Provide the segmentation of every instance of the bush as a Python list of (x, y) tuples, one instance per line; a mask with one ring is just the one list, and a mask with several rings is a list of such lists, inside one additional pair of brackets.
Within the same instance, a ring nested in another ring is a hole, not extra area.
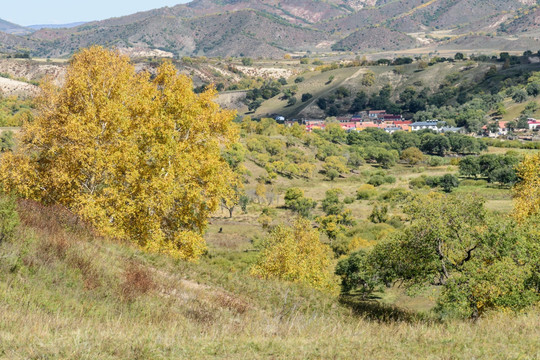
[(359, 200), (365, 200), (369, 199), (375, 195), (376, 191), (374, 186), (370, 184), (364, 184), (357, 190), (356, 197)]
[(0, 195), (0, 242), (12, 240), (18, 226), (20, 222), (19, 216), (16, 207), (17, 207), (15, 199), (13, 196)]
[(345, 197), (343, 201), (346, 204), (350, 204), (354, 203), (355, 199), (354, 197)]
[(384, 177), (380, 175), (374, 175), (368, 180), (368, 184), (375, 186), (373, 187), (378, 187), (385, 183), (385, 177)]
[(419, 176), (421, 177), (414, 178), (409, 181), (409, 187), (413, 189), (419, 189), (424, 187), (427, 185), (426, 182), (426, 176)]
[(405, 189), (401, 188), (395, 188), (383, 193), (380, 197), (380, 199), (383, 200), (392, 202), (396, 201), (398, 202), (403, 201), (408, 198), (411, 193), (411, 192)]
[(445, 174), (440, 178), (438, 182), (440, 187), (446, 192), (451, 192), (455, 187), (456, 189), (459, 185), (459, 180), (455, 175), (451, 174)]
[(394, 176), (388, 175), (384, 177), (384, 180), (383, 178), (385, 184), (394, 184), (396, 182), (396, 178)]
[(404, 227), (404, 225), (402, 219), (398, 216), (393, 216), (388, 220), (385, 222), (390, 225), (396, 229), (400, 229)]
[(368, 218), (370, 221), (376, 224), (383, 223), (387, 221), (388, 219), (388, 210), (389, 210), (387, 205), (375, 204), (375, 205), (371, 213)]
[(303, 190), (298, 188), (290, 188), (286, 190), (284, 199), (285, 201), (285, 207), (292, 211), (297, 213), (301, 216), (306, 218), (310, 216), (311, 212), (315, 207), (317, 203), (313, 200), (304, 196)]
[(308, 101), (309, 100), (313, 97), (313, 95), (309, 93), (304, 93), (303, 95), (302, 93), (301, 101), (304, 102)]
[(466, 179), (468, 180), (463, 180), (460, 182), (460, 186), (477, 186), (479, 187), (488, 185), (486, 180), (476, 180)]
[(441, 157), (437, 156), (431, 156), (429, 159), (429, 165), (433, 167), (437, 167), (443, 165), (444, 161), (445, 160)]

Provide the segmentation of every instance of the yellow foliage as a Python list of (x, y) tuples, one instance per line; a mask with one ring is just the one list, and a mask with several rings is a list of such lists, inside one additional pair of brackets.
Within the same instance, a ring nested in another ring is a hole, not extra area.
[(235, 113), (223, 110), (212, 101), (216, 93), (211, 89), (199, 95), (194, 94), (192, 82), (187, 76), (179, 75), (171, 62), (165, 62), (158, 70), (153, 80), (148, 72), (137, 73), (128, 58), (99, 47), (92, 47), (75, 55), (68, 69), (64, 86), (58, 89), (51, 84), (44, 85), (38, 103), (38, 113), (34, 121), (25, 123), (22, 129), (19, 148), (16, 153), (3, 157), (0, 167), (0, 182), (4, 189), (46, 203), (62, 204), (76, 213), (105, 235), (131, 240), (146, 250), (165, 252), (184, 259), (195, 259), (206, 250), (202, 235), (209, 215), (218, 208), (221, 199), (232, 196), (236, 177), (221, 156), (221, 147), (234, 141), (238, 137), (232, 123)]
[(524, 161), (517, 167), (517, 174), (521, 181), (515, 186), (514, 191), (515, 202), (514, 203), (514, 217), (519, 221), (523, 221), (528, 217), (540, 213), (540, 154), (537, 154), (526, 157)]
[(371, 247), (371, 246), (375, 245), (375, 242), (373, 241), (368, 240), (361, 237), (354, 237), (350, 242), (348, 246), (349, 253), (360, 249), (367, 248)]
[(264, 242), (262, 250), (257, 262), (251, 269), (252, 274), (265, 279), (274, 278), (295, 282), (303, 283), (316, 288), (331, 291), (335, 291), (338, 286), (332, 271), (332, 250), (320, 241), (318, 232), (313, 228), (308, 220), (298, 218), (292, 227), (280, 225), (275, 228)]

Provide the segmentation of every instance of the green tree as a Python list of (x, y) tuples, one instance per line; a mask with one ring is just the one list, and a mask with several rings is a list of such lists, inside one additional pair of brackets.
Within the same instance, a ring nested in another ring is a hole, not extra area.
[(515, 91), (512, 97), (512, 99), (516, 102), (520, 103), (525, 102), (528, 98), (528, 94), (526, 90), (524, 89), (517, 89), (519, 90)]
[(309, 93), (304, 93), (303, 95), (302, 93), (301, 101), (304, 102), (308, 101), (309, 100), (313, 97), (313, 95)]
[(443, 190), (444, 191), (448, 193), (452, 192), (453, 189), (458, 187), (459, 185), (459, 180), (455, 175), (451, 174), (446, 174), (439, 178), (438, 184)]
[(356, 268), (344, 273), (345, 288), (368, 282), (371, 289), (379, 285), (389, 285), (397, 281), (410, 288), (438, 285), (443, 289), (437, 300), (437, 311), (443, 316), (475, 317), (490, 309), (500, 309), (519, 310), (536, 303), (540, 300), (539, 291), (539, 235), (536, 227), (530, 223), (520, 226), (505, 218), (492, 218), (485, 209), (481, 197), (473, 196), (444, 195), (432, 193), (426, 197), (419, 196), (403, 209), (410, 219), (410, 225), (403, 230), (391, 234), (384, 240), (376, 244), (374, 248), (365, 258), (355, 262)]
[(304, 196), (303, 190), (298, 188), (290, 188), (286, 190), (284, 199), (285, 201), (285, 207), (298, 214), (303, 217), (307, 218), (310, 216), (311, 212), (316, 206), (317, 202), (313, 200)]
[(337, 215), (343, 212), (344, 208), (344, 203), (340, 201), (339, 196), (343, 194), (343, 190), (338, 188), (326, 190), (325, 197), (322, 202), (322, 208), (324, 212), (328, 215)]
[(421, 136), (421, 150), (426, 153), (440, 156), (444, 156), (447, 151), (450, 150), (450, 143), (447, 137), (437, 134), (427, 133)]
[(462, 158), (459, 163), (459, 171), (462, 176), (473, 177), (477, 177), (481, 172), (480, 165), (477, 157), (473, 156), (467, 156), (463, 158)]

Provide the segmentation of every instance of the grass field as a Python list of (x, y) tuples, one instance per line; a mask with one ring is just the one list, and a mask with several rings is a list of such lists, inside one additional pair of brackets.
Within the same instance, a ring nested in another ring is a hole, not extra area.
[[(21, 202), (19, 209), (24, 224), (17, 241), (0, 243), (0, 358), (11, 359), (341, 359), (532, 359), (540, 357), (539, 336), (540, 309), (521, 314), (489, 314), (477, 321), (439, 321), (432, 317), (415, 315), (411, 310), (425, 310), (430, 307), (429, 292), (413, 301), (397, 289), (386, 294), (383, 303), (402, 303), (403, 309), (345, 298), (341, 301), (334, 295), (322, 293), (296, 285), (252, 278), (247, 270), (256, 254), (242, 251), (250, 243), (240, 239), (237, 247), (221, 241), (214, 225), (207, 234), (210, 247), (209, 254), (197, 263), (178, 262), (166, 257), (142, 253), (129, 245), (98, 238), (83, 228), (72, 218), (59, 209), (47, 209), (30, 202)], [(230, 231), (246, 231), (245, 227), (235, 227), (231, 224)]]

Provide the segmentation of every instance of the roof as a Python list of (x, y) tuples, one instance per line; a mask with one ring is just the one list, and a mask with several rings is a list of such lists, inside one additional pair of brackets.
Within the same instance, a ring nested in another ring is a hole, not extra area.
[(425, 121), (423, 122), (416, 122), (411, 124), (411, 126), (436, 126), (438, 122), (439, 121)]
[(459, 127), (443, 127), (439, 130), (442, 132), (457, 132), (461, 130), (463, 128)]

